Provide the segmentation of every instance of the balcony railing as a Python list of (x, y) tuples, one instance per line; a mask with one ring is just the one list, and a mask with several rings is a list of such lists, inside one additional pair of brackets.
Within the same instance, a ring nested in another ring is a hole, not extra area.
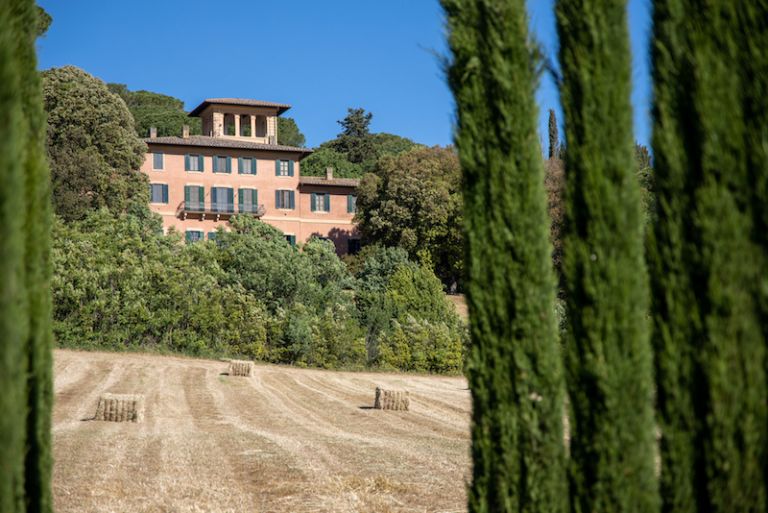
[(260, 218), (265, 214), (265, 209), (264, 205), (247, 205), (237, 206), (233, 203), (218, 203), (214, 202), (206, 204), (204, 203), (183, 201), (177, 208), (177, 216), (184, 220), (190, 217), (199, 217), (202, 219), (213, 219), (217, 221), (221, 219), (227, 219), (237, 213), (245, 213), (253, 215)]

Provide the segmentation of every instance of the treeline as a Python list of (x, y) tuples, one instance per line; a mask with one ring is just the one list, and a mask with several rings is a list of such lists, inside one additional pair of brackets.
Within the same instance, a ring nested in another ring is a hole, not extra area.
[(289, 245), (281, 231), (248, 216), (234, 216), (230, 231), (218, 230), (215, 241), (183, 245), (180, 234), (163, 235), (158, 220), (125, 213), (117, 216), (105, 209), (76, 222), (58, 222), (54, 229), (53, 260), (54, 331), (59, 346), (96, 349), (174, 351), (197, 356), (236, 356), (278, 363), (329, 368), (375, 368), (428, 372), (459, 372), (462, 368), (466, 329), (443, 295), (440, 282), (429, 269), (411, 262), (403, 250), (370, 248), (357, 261), (354, 275), (338, 257), (331, 242), (314, 239), (299, 248)]

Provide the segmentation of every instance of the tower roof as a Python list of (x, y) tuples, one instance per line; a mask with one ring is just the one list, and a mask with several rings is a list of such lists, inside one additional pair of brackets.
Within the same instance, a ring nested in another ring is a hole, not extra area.
[(278, 108), (278, 116), (292, 107), (287, 104), (250, 99), (238, 98), (209, 98), (200, 103), (200, 104), (189, 113), (190, 117), (198, 116), (207, 106), (212, 104), (223, 105), (242, 106)]

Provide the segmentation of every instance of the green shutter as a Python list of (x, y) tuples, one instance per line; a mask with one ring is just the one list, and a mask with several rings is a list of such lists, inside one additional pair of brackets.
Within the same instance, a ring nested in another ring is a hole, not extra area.
[(238, 174), (243, 174), (243, 161), (244, 159), (240, 157), (238, 157)]
[(294, 210), (295, 206), (294, 191), (289, 191), (289, 208)]
[(211, 187), (211, 200), (212, 210), (214, 211), (218, 211), (219, 209), (218, 200), (217, 187)]
[(311, 211), (314, 212), (316, 211), (316, 208), (317, 194), (313, 192), (312, 194), (311, 192)]
[(275, 192), (275, 208), (282, 208), (282, 206), (280, 204), (280, 192), (281, 191), (277, 190)]
[(229, 213), (234, 211), (234, 189), (232, 188), (228, 188), (227, 191), (227, 205), (226, 209)]
[(169, 201), (169, 196), (168, 185), (163, 183), (162, 188), (162, 195), (163, 203), (167, 204)]
[(257, 159), (255, 158), (251, 158), (251, 174), (256, 175), (257, 173)]
[(226, 171), (227, 173), (231, 173), (231, 157), (227, 156), (226, 159)]
[(330, 194), (326, 193), (324, 195), (324, 208), (325, 212), (330, 212)]
[(256, 210), (258, 207), (258, 190), (253, 189), (253, 204)]
[(238, 191), (238, 210), (239, 212), (243, 212), (243, 208), (244, 200), (243, 196), (245, 192), (245, 189), (239, 188)]
[(192, 232), (188, 231), (185, 232), (186, 243), (188, 243), (188, 244), (192, 242)]
[(292, 160), (290, 160), (288, 166), (288, 175), (290, 176), (294, 176), (294, 161)]
[(353, 212), (352, 207), (352, 195), (347, 195), (347, 212), (349, 213)]
[(184, 157), (184, 161), (185, 171), (189, 171), (190, 169), (190, 156), (189, 154), (185, 154)]
[(189, 206), (190, 196), (190, 189), (189, 185), (184, 187), (184, 192), (185, 208), (186, 210)]
[(198, 170), (201, 172), (205, 171), (204, 170), (204, 159), (203, 155), (199, 155), (197, 156), (198, 160)]
[(204, 187), (200, 186), (199, 185), (198, 190), (199, 206), (204, 209)]
[(275, 163), (275, 174), (276, 176), (280, 176), (280, 160), (276, 160)]

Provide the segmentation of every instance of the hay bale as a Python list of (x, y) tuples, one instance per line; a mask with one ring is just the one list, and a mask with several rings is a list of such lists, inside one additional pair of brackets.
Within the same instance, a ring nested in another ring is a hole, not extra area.
[(233, 376), (237, 376), (250, 377), (251, 375), (253, 365), (251, 361), (231, 360), (230, 362), (228, 375)]
[(377, 386), (375, 394), (375, 398), (374, 409), (380, 409), (391, 410), (408, 411), (410, 402), (409, 399), (409, 392), (401, 390), (387, 390)]
[(100, 396), (94, 420), (120, 422), (142, 422), (144, 417), (144, 410), (145, 404), (143, 395), (129, 394), (117, 394), (105, 393)]

